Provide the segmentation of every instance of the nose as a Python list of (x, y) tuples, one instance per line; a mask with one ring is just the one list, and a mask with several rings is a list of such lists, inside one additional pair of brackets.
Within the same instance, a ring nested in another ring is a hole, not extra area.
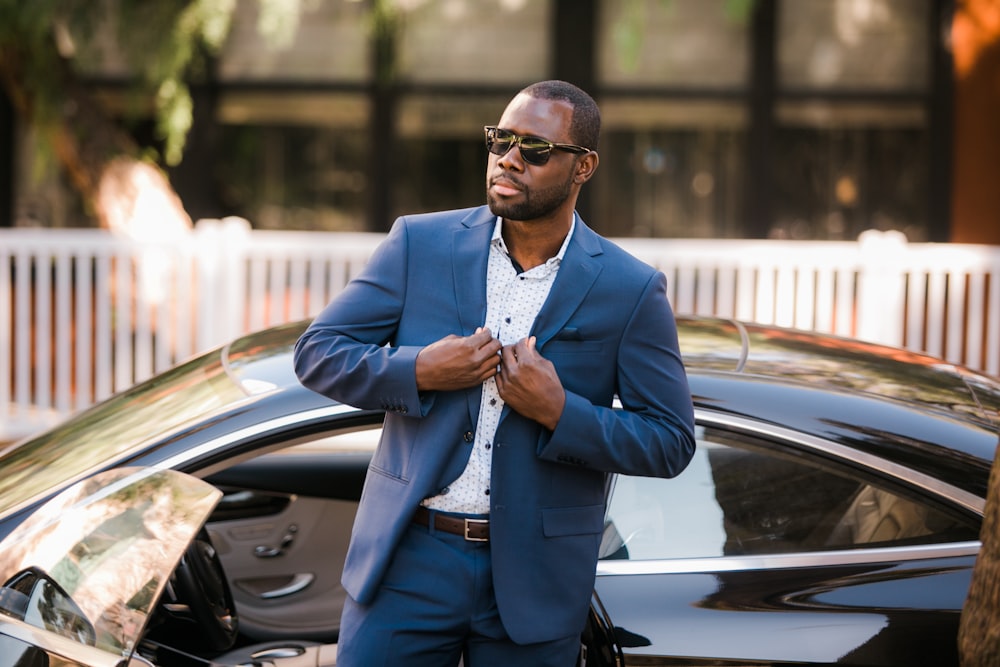
[(507, 152), (503, 155), (498, 157), (497, 163), (503, 168), (507, 170), (523, 171), (524, 164), (520, 154), (520, 150), (516, 142), (512, 142)]

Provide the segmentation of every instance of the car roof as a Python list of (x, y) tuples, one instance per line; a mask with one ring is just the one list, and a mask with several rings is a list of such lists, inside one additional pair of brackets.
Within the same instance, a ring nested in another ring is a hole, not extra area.
[(723, 412), (735, 413), (837, 442), (932, 475), (981, 496), (985, 495), (990, 468), (997, 445), (1000, 381), (924, 354), (852, 339), (792, 329), (710, 318), (678, 318), (681, 346), (696, 406)]
[(921, 353), (859, 340), (793, 329), (712, 318), (678, 317), (681, 350), (689, 373), (716, 371), (777, 379), (787, 382), (869, 395), (883, 399), (907, 402), (931, 410), (975, 421), (995, 431), (1000, 425), (1000, 379), (990, 377)]

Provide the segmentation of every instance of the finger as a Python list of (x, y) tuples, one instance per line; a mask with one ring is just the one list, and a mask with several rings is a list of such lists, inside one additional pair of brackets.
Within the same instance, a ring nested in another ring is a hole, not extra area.
[(473, 342), (476, 346), (481, 348), (490, 344), (496, 340), (488, 328), (480, 327), (473, 335), (469, 337), (471, 342)]
[(502, 348), (501, 356), (504, 363), (513, 366), (518, 362), (518, 354), (516, 349), (516, 345), (509, 345)]
[(487, 364), (491, 363), (495, 365), (499, 363), (498, 357), (501, 353), (501, 346), (499, 342), (492, 338), (490, 341), (478, 348), (475, 355), (481, 364)]
[(529, 344), (528, 339), (522, 339), (512, 346), (514, 356), (518, 361), (523, 362), (531, 360), (538, 355), (533, 346)]
[(490, 354), (481, 361), (480, 360), (479, 367), (481, 372), (493, 374), (499, 371), (500, 364), (502, 360), (495, 354)]

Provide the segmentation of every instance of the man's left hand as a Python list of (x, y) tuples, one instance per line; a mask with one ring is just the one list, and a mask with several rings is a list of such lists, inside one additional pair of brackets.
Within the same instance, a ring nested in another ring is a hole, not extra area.
[(539, 354), (536, 348), (536, 338), (532, 336), (502, 348), (500, 370), (495, 377), (499, 394), (506, 404), (520, 414), (536, 421), (551, 430), (556, 428), (565, 404), (565, 393), (553, 364)]

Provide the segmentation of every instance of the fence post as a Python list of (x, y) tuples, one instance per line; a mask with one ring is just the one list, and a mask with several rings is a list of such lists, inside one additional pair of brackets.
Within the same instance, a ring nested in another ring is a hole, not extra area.
[(244, 333), (245, 303), (246, 257), (251, 228), (248, 221), (237, 217), (229, 217), (222, 219), (202, 219), (195, 226), (197, 279), (194, 297), (196, 304), (196, 349), (203, 351), (225, 342), (234, 337)]
[(904, 328), (906, 285), (902, 259), (907, 250), (907, 239), (903, 233), (895, 230), (886, 231), (866, 230), (858, 236), (859, 258), (857, 293), (857, 338), (864, 340), (902, 347)]

